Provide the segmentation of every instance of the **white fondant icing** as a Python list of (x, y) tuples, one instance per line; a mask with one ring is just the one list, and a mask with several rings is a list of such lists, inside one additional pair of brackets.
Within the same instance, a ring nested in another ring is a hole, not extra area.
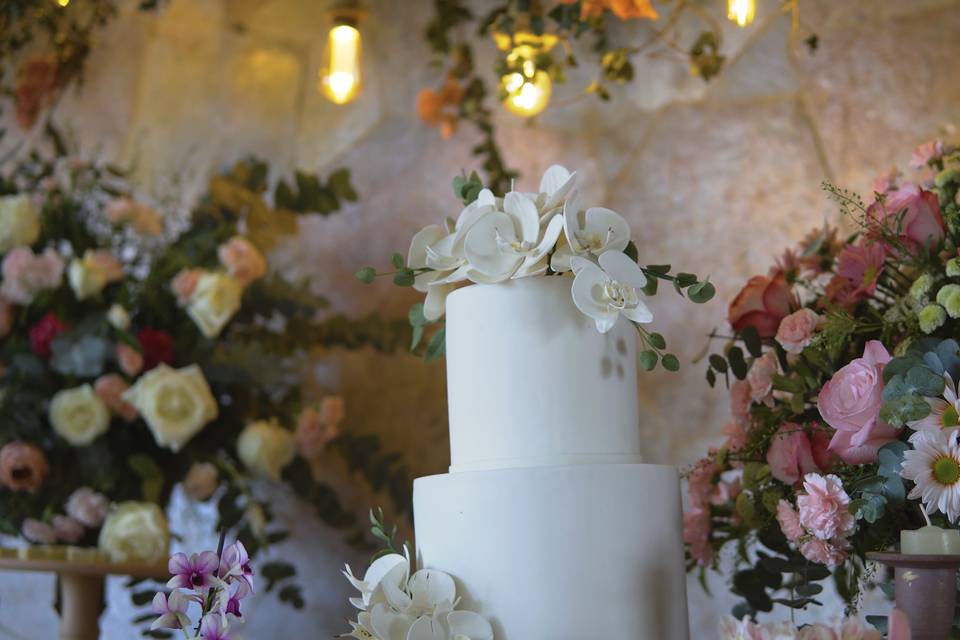
[(422, 567), (441, 569), (455, 578), (463, 609), (477, 612), (491, 620), (496, 640), (584, 640), (590, 638), (623, 638), (651, 640), (688, 640), (684, 562), (678, 475), (674, 467), (640, 464), (543, 467), (458, 473), (419, 478), (413, 488), (418, 557)]
[(446, 349), (451, 450), (451, 471), (461, 471), (563, 464), (634, 463), (641, 462), (639, 422), (636, 391), (636, 335), (633, 326), (622, 318), (608, 334), (598, 333), (593, 320), (578, 311), (571, 298), (572, 278), (563, 276), (523, 278), (493, 285), (472, 285), (453, 292), (447, 300)]

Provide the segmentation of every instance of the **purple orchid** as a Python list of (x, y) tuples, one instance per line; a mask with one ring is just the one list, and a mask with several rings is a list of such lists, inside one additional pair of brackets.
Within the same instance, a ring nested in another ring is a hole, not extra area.
[(249, 556), (243, 544), (239, 540), (224, 549), (220, 563), (219, 576), (222, 579), (229, 582), (231, 577), (235, 577), (247, 584), (250, 593), (253, 593), (253, 572), (249, 562)]
[(225, 620), (218, 613), (210, 613), (203, 618), (200, 628), (200, 638), (203, 640), (231, 640), (228, 631), (228, 627)]
[[(242, 600), (252, 593), (252, 589), (245, 580), (238, 580), (236, 583), (236, 588), (232, 594), (228, 595), (223, 610), (224, 615), (231, 615), (242, 620), (242, 615), (240, 605)], [(223, 595), (227, 595), (228, 592), (225, 590)]]
[(183, 553), (176, 553), (169, 560), (168, 568), (173, 577), (168, 581), (167, 586), (172, 589), (181, 588), (203, 592), (218, 584), (216, 576), (220, 563), (215, 552), (205, 551), (199, 554), (192, 554), (189, 558)]
[(189, 600), (181, 591), (175, 590), (168, 595), (158, 591), (152, 602), (153, 611), (160, 616), (151, 624), (151, 631), (161, 628), (176, 629), (185, 629), (191, 625), (191, 620), (186, 614), (189, 604)]

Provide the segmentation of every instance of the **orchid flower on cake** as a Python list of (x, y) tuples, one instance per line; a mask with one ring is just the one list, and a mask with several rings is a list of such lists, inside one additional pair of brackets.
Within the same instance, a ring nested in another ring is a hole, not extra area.
[[(363, 267), (356, 276), (368, 284), (378, 275), (393, 275), (395, 284), (413, 287), (426, 295), (424, 301), (411, 308), (410, 319), (414, 329), (412, 350), (422, 343), (426, 329), (444, 316), (447, 296), (458, 287), (470, 284), (490, 285), (530, 277), (570, 277), (572, 302), (604, 333), (610, 331), (621, 316), (635, 326), (646, 348), (640, 353), (640, 363), (649, 371), (660, 361), (666, 369), (675, 370), (679, 366), (676, 357), (664, 351), (666, 344), (664, 337), (643, 327), (654, 319), (643, 298), (656, 294), (659, 280), (671, 281), (677, 292), (700, 304), (711, 299), (716, 291), (711, 283), (687, 272), (670, 275), (670, 265), (640, 265), (628, 222), (617, 212), (599, 206), (585, 206), (576, 187), (576, 173), (554, 164), (544, 173), (537, 192), (510, 191), (501, 197), (484, 187), (475, 173), (454, 179), (454, 191), (465, 205), (456, 218), (447, 217), (442, 224), (429, 224), (414, 235), (406, 259), (398, 253), (391, 258), (396, 271), (380, 274), (372, 267)], [(429, 360), (443, 353), (444, 330), (434, 331), (424, 353)]]

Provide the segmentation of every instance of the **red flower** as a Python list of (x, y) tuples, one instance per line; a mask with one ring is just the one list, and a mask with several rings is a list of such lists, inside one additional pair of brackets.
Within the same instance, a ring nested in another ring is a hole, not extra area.
[(141, 348), (144, 360), (144, 371), (150, 370), (161, 363), (172, 364), (175, 356), (173, 337), (165, 331), (147, 328), (139, 331), (136, 336)]
[(797, 301), (785, 277), (781, 272), (770, 277), (764, 276), (753, 276), (730, 304), (728, 312), (728, 319), (734, 330), (739, 332), (749, 326), (754, 326), (760, 336), (769, 338), (775, 336), (781, 320), (792, 312), (797, 305)]
[(69, 329), (69, 325), (63, 322), (52, 312), (47, 312), (34, 326), (29, 329), (29, 338), (32, 351), (37, 355), (45, 359), (50, 357), (52, 341), (60, 334)]

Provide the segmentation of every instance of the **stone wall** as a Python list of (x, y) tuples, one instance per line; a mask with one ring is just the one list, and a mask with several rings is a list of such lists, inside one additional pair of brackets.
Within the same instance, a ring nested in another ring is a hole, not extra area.
[[(725, 303), (751, 274), (765, 272), (776, 255), (810, 228), (837, 215), (818, 188), (824, 178), (866, 192), (873, 176), (893, 163), (905, 164), (913, 147), (935, 135), (954, 135), (960, 112), (960, 88), (954, 67), (960, 56), (960, 1), (801, 0), (803, 22), (819, 34), (818, 51), (791, 45), (789, 20), (769, 0), (760, 3), (757, 22), (744, 30), (724, 21), (728, 69), (710, 85), (690, 76), (682, 62), (641, 60), (635, 83), (617, 90), (609, 105), (577, 96), (589, 79), (583, 69), (555, 93), (554, 106), (532, 125), (502, 114), (499, 135), (511, 163), (523, 171), (520, 186), (533, 187), (543, 168), (557, 161), (579, 171), (589, 199), (625, 214), (635, 231), (642, 258), (712, 276), (719, 299), (694, 309), (664, 294), (654, 302), (658, 323), (685, 364), (680, 374), (655, 373), (641, 376), (640, 399), (649, 460), (686, 465), (716, 441), (727, 411), (725, 394), (704, 385), (702, 364), (693, 364), (712, 328), (724, 326)], [(128, 7), (96, 44), (83, 86), (63, 99), (55, 115), (88, 154), (128, 163), (143, 186), (142, 196), (166, 205), (188, 205), (210, 172), (252, 152), (269, 158), (280, 171), (294, 166), (322, 172), (343, 164), (352, 168), (361, 200), (335, 217), (306, 219), (298, 242), (284, 247), (278, 256), (290, 271), (311, 277), (312, 286), (331, 297), (335, 312), (404, 314), (414, 296), (385, 282), (366, 288), (352, 278), (358, 266), (404, 250), (413, 230), (458, 210), (449, 192), (450, 173), (474, 168), (469, 129), (447, 142), (417, 121), (414, 109), (416, 91), (436, 80), (421, 33), (433, 3), (426, 1), (369, 0), (370, 18), (363, 26), (367, 85), (356, 103), (340, 108), (323, 100), (315, 85), (324, 36), (326, 3), (319, 0), (175, 0), (158, 16), (142, 15)], [(380, 433), (387, 445), (404, 450), (416, 475), (445, 471), (447, 456), (443, 364), (425, 365), (409, 356), (385, 357), (362, 352), (331, 354), (349, 409), (348, 429)], [(362, 564), (339, 540), (281, 495), (278, 508), (297, 538), (277, 552), (294, 557), (307, 580), (307, 610), (288, 616), (270, 595), (257, 595), (244, 637), (327, 637), (345, 628), (347, 584), (337, 574), (343, 558)], [(45, 578), (0, 577), (0, 638), (53, 637), (55, 621), (46, 603), (53, 584)], [(729, 598), (708, 598), (690, 581), (692, 637), (713, 638), (717, 615), (729, 608)], [(119, 584), (111, 584), (111, 606), (104, 619), (109, 638), (129, 637), (129, 612)], [(178, 503), (176, 524), (192, 543), (213, 543), (201, 533), (209, 515), (195, 506)], [(357, 507), (376, 499), (355, 488)], [(722, 20), (720, 0), (705, 3)]]

